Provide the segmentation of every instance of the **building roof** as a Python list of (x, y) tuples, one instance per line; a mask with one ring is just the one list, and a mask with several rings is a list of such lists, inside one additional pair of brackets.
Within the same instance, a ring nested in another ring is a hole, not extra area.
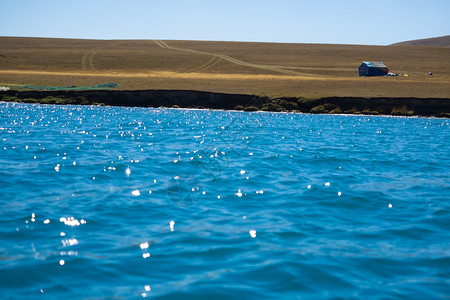
[(363, 64), (365, 64), (369, 67), (383, 68), (387, 68), (384, 64), (383, 62), (374, 62), (364, 61)]

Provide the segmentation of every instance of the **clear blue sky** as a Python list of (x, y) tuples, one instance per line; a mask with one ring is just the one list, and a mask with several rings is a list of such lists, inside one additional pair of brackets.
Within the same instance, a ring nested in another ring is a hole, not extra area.
[(76, 0), (0, 0), (0, 36), (52, 37), (102, 39), (161, 39), (206, 40), (317, 43), (361, 44), (384, 45), (400, 41), (446, 35), (450, 35), (450, 0), (271, 0), (223, 0), (219, 1), (209, 0), (127, 0)]

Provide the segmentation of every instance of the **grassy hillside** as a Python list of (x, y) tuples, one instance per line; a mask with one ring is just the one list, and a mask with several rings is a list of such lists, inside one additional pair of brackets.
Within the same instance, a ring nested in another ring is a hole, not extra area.
[[(338, 96), (377, 97), (435, 97), (448, 98), (450, 94), (450, 48), (436, 47), (302, 44), (223, 42), (133, 40), (86, 40), (0, 37), (0, 85), (71, 85), (84, 86), (107, 82), (120, 83), (120, 89), (177, 89), (276, 96), (309, 96), (315, 97)], [(410, 76), (368, 78), (358, 78), (357, 68), (363, 60), (383, 61), (393, 72)], [(430, 77), (427, 72), (434, 72)]]
[(418, 46), (439, 47), (450, 47), (450, 35), (445, 36), (432, 38), (431, 38), (406, 41), (394, 44), (392, 45), (401, 45)]

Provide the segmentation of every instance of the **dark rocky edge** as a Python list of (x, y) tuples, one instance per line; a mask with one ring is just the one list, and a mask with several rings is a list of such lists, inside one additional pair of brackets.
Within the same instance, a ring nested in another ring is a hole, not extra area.
[(331, 97), (317, 98), (285, 97), (273, 98), (262, 96), (183, 90), (135, 90), (131, 91), (121, 90), (89, 90), (75, 91), (10, 90), (0, 92), (0, 101), (30, 103), (72, 105), (101, 105), (139, 107), (161, 107), (222, 109), (229, 110), (291, 112), (330, 114), (357, 114), (382, 115), (418, 116), (450, 118), (450, 99), (446, 98), (389, 98), (383, 97), (373, 98), (351, 97)]

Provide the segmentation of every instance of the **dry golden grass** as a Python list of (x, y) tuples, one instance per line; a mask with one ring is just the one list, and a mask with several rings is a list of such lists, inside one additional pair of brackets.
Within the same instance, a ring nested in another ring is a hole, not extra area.
[[(130, 40), (87, 40), (24, 38), (2, 37), (0, 41), (0, 85), (90, 85), (107, 82), (119, 83), (122, 89), (182, 89), (275, 96), (342, 96), (387, 97), (435, 97), (448, 98), (450, 94), (450, 48), (440, 47), (334, 45), (224, 42)], [(359, 78), (356, 67), (364, 60), (383, 61), (392, 71), (401, 74), (408, 73), (408, 77)], [(434, 72), (430, 77), (427, 72)]]

